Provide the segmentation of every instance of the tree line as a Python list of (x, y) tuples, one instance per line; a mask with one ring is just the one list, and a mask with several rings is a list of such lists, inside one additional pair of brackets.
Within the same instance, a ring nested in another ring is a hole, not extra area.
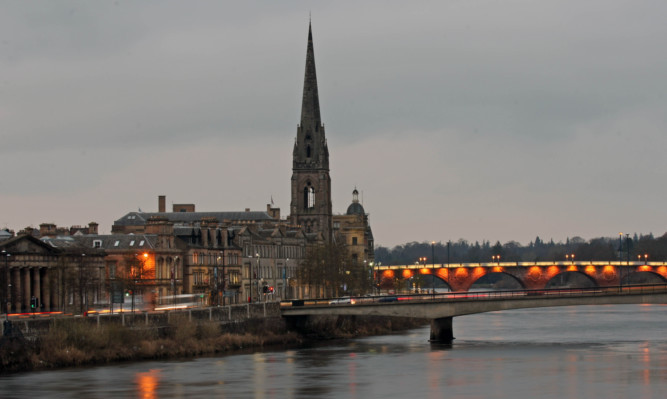
[(578, 237), (567, 238), (565, 242), (544, 241), (539, 236), (525, 246), (515, 241), (511, 241), (501, 244), (498, 240), (494, 245), (489, 241), (476, 242), (472, 243), (464, 239), (453, 241), (432, 243), (428, 242), (412, 242), (390, 248), (380, 246), (375, 248), (375, 262), (385, 265), (398, 265), (413, 264), (425, 257), (428, 264), (465, 263), (492, 262), (498, 259), (503, 262), (563, 261), (573, 259), (577, 261), (613, 261), (617, 260), (644, 261), (667, 261), (667, 233), (657, 238), (651, 234), (636, 234), (630, 235), (621, 235), (614, 237), (601, 237), (588, 240)]

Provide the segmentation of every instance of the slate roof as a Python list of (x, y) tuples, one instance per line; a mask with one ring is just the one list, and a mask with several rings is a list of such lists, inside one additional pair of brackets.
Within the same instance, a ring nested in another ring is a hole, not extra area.
[(130, 212), (121, 218), (114, 221), (114, 225), (121, 226), (144, 226), (151, 217), (163, 217), (174, 223), (193, 224), (202, 221), (203, 218), (214, 218), (220, 223), (227, 221), (271, 221), (275, 220), (266, 211), (251, 211), (247, 212), (156, 212)]
[[(150, 234), (139, 234), (137, 235), (130, 234), (126, 235), (86, 235), (76, 236), (54, 237), (45, 237), (41, 240), (55, 248), (69, 248), (74, 247), (104, 249), (112, 250), (117, 249), (136, 249), (138, 250), (154, 248), (157, 241), (157, 236)], [(95, 247), (95, 242), (100, 242), (101, 246)]]

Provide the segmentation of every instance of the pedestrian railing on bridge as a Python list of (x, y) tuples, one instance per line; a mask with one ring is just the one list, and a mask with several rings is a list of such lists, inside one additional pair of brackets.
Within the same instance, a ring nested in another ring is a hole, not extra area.
[(353, 296), (338, 298), (306, 299), (284, 301), (280, 302), (281, 307), (308, 306), (352, 306), (362, 304), (388, 304), (400, 302), (415, 302), (477, 300), (494, 300), (524, 297), (562, 297), (585, 296), (632, 295), (667, 292), (667, 284), (652, 284), (650, 285), (627, 285), (608, 287), (568, 288), (541, 289), (535, 290), (500, 290), (456, 292), (444, 292), (440, 291), (425, 293), (411, 293), (368, 296)]

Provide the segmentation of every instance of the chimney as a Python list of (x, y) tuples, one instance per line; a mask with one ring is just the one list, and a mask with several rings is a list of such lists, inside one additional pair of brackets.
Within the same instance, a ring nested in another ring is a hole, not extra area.
[(158, 212), (163, 213), (167, 212), (166, 211), (166, 196), (164, 195), (160, 195), (158, 199)]
[(94, 235), (97, 235), (98, 233), (98, 223), (94, 222), (91, 222), (89, 223), (88, 234)]

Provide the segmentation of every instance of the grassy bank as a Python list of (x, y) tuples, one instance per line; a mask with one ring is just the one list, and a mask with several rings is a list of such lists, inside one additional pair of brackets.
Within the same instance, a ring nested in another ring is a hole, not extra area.
[(250, 348), (259, 348), (269, 345), (299, 344), (303, 339), (296, 333), (287, 331), (280, 318), (261, 319), (225, 326), (215, 322), (191, 322), (185, 317), (174, 317), (166, 327), (147, 326), (139, 328), (131, 328), (113, 324), (96, 327), (77, 319), (58, 322), (32, 342), (19, 338), (10, 339), (4, 338), (0, 346), (0, 369), (4, 372), (37, 370), (66, 367), (106, 364), (115, 362), (186, 357), (215, 354)]
[(38, 336), (36, 340), (30, 341), (20, 338), (3, 338), (0, 342), (0, 372), (12, 372), (107, 364), (116, 362), (191, 357), (229, 353), (241, 350), (260, 349), (267, 346), (294, 345), (304, 344), (310, 341), (385, 334), (417, 327), (424, 324), (424, 320), (378, 317), (357, 318), (353, 317), (320, 317), (311, 319), (305, 331), (299, 333), (287, 330), (281, 317), (248, 320), (241, 323), (223, 324), (216, 322), (191, 321), (185, 316), (172, 318), (168, 326), (144, 326), (132, 328), (114, 324), (94, 326), (79, 319), (60, 321)]

